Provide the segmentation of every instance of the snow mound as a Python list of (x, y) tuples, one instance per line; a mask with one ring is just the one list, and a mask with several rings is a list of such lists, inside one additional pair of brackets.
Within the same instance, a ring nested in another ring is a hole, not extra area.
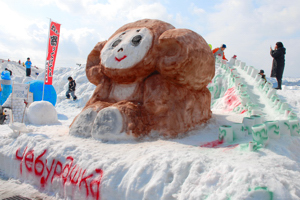
[(55, 108), (50, 102), (46, 101), (35, 101), (37, 102), (33, 102), (29, 107), (27, 111), (27, 117), (28, 121), (32, 124), (40, 125), (44, 125), (56, 123), (58, 122), (57, 112), (56, 112)]

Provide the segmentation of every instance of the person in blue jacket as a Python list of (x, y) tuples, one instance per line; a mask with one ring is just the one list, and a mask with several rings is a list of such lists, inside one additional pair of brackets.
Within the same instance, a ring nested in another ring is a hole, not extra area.
[(26, 63), (25, 61), (26, 71), (26, 76), (30, 76), (31, 74), (31, 66), (32, 64), (29, 57), (28, 56)]

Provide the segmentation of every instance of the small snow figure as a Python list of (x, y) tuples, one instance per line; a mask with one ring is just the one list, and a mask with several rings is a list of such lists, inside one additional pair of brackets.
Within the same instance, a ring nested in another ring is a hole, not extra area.
[(29, 132), (24, 123), (14, 122), (13, 121), (12, 110), (8, 108), (4, 108), (3, 111), (3, 115), (8, 115), (10, 118), (9, 125), (8, 123), (9, 128), (11, 128), (12, 129), (14, 133), (23, 132)]
[(71, 95), (74, 101), (78, 98), (75, 96), (75, 92), (76, 84), (72, 77), (68, 77), (69, 84), (69, 88), (67, 92), (66, 93), (66, 98), (69, 99), (70, 99), (70, 92), (71, 94)]
[(228, 66), (234, 66), (237, 56), (235, 54), (230, 60), (228, 64), (230, 65)]
[(8, 97), (12, 92), (12, 83), (10, 75), (11, 74), (7, 71), (3, 71), (1, 74), (1, 81), (0, 79), (1, 89), (0, 104), (3, 105), (7, 99)]

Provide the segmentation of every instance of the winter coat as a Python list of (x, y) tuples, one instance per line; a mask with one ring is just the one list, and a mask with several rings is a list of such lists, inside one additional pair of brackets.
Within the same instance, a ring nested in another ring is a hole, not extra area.
[(76, 85), (75, 80), (73, 80), (69, 82), (69, 90), (71, 91), (75, 91)]
[(273, 58), (272, 68), (271, 73), (271, 77), (276, 77), (278, 79), (282, 79), (282, 77), (284, 69), (285, 63), (285, 59), (286, 49), (283, 47), (281, 47), (276, 50), (272, 50), (271, 49), (270, 54)]
[(32, 63), (30, 62), (32, 61), (27, 61), (25, 62), (26, 68), (31, 68)]
[(228, 60), (225, 58), (225, 55), (223, 51), (222, 52), (221, 48), (215, 48), (214, 50), (213, 48), (212, 54), (213, 52), (215, 59), (217, 55), (218, 57), (218, 55), (221, 56), (224, 60)]

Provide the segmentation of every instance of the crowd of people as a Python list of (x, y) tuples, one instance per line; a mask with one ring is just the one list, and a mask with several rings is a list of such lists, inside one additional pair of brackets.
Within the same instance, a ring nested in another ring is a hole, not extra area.
[[(274, 51), (271, 46), (270, 49), (270, 55), (271, 55), (273, 59), (271, 73), (270, 77), (272, 77), (276, 78), (277, 82), (278, 83), (276, 88), (274, 89), (281, 90), (282, 88), (282, 78), (285, 65), (285, 58), (286, 50), (282, 42), (278, 42), (275, 44)], [(215, 58), (218, 56), (224, 60), (228, 61), (228, 59), (226, 59), (224, 52), (226, 48), (226, 46), (227, 45), (223, 44), (221, 46), (212, 50), (212, 52)], [(260, 74), (265, 81), (267, 81), (266, 79), (266, 75), (264, 74), (264, 70), (260, 70), (259, 74)], [(229, 65), (233, 65), (235, 60), (237, 56), (235, 54), (230, 61), (229, 64)], [(210, 47), (211, 49), (211, 44)]]

